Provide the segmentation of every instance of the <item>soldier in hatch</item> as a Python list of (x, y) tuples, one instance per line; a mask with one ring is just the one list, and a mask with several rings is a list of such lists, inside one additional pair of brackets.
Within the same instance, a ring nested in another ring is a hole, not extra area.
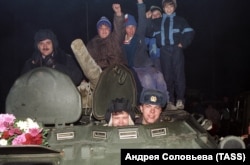
[(141, 105), (139, 105), (139, 108), (142, 114), (142, 116), (136, 120), (136, 124), (143, 124), (143, 125), (155, 123), (160, 121), (160, 117), (163, 107), (165, 107), (165, 106), (167, 102), (167, 96), (162, 92), (158, 90), (152, 89), (143, 89), (142, 93), (141, 94), (140, 101)]
[(130, 103), (129, 105), (129, 100), (128, 100), (124, 98), (117, 98), (114, 100), (112, 100), (112, 102), (105, 115), (105, 119), (108, 123), (108, 126), (123, 126), (134, 125), (134, 120), (135, 116), (134, 111), (133, 113)]

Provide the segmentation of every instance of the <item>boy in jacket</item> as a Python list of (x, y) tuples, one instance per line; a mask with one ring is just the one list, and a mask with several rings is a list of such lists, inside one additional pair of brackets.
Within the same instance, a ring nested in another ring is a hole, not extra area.
[(155, 37), (157, 45), (160, 49), (160, 54), (161, 54), (160, 58), (162, 70), (165, 79), (168, 86), (169, 95), (170, 99), (167, 105), (167, 110), (179, 110), (177, 109), (184, 110), (184, 105), (185, 99), (184, 99), (186, 84), (184, 66), (184, 57), (183, 50), (190, 45), (195, 34), (194, 29), (190, 27), (188, 23), (183, 17), (177, 16), (175, 11), (177, 6), (176, 0), (163, 0), (162, 3), (163, 10), (164, 12), (161, 18), (151, 20), (147, 26), (146, 35), (150, 37)]

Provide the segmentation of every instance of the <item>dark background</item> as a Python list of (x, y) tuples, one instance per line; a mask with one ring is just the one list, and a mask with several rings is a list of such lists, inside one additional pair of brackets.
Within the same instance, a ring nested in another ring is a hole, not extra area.
[[(209, 99), (213, 99), (225, 95), (233, 96), (245, 91), (249, 90), (250, 79), (249, 34), (250, 29), (249, 6), (249, 0), (177, 0), (177, 15), (184, 16), (196, 32), (192, 45), (185, 50), (186, 66), (187, 94), (196, 94), (201, 95)], [(81, 38), (86, 44), (96, 33), (96, 23), (101, 16), (106, 16), (112, 21), (113, 17), (112, 2), (120, 2), (123, 12), (132, 14), (137, 16), (137, 0), (43, 0), (0, 0), (0, 59), (0, 112), (4, 112), (5, 106), (5, 99), (10, 88), (18, 76), (21, 69), (26, 59), (30, 57), (34, 49), (33, 39), (35, 32), (42, 28), (49, 28), (53, 30), (57, 36), (61, 47), (67, 52), (72, 54), (70, 47), (70, 43), (77, 38)], [(161, 0), (144, 0), (148, 10), (151, 4), (161, 6)]]

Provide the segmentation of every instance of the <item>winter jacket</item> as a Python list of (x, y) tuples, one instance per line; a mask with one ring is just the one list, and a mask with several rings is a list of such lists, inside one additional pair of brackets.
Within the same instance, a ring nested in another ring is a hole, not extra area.
[(83, 74), (78, 64), (74, 58), (70, 55), (59, 49), (57, 49), (53, 55), (50, 55), (45, 58), (42, 58), (42, 56), (38, 50), (36, 50), (36, 51), (31, 58), (26, 61), (21, 72), (21, 74), (23, 74), (35, 68), (40, 67), (48, 67), (53, 68), (67, 75), (72, 79), (73, 83), (77, 86), (79, 85), (83, 78)]
[(87, 43), (87, 48), (90, 54), (99, 66), (103, 69), (111, 65), (116, 64), (127, 64), (126, 60), (124, 57), (121, 46), (124, 36), (124, 16), (122, 13), (122, 16), (118, 16), (114, 15), (114, 23), (113, 21), (114, 28), (113, 30), (107, 38), (103, 39), (98, 36), (100, 35), (97, 35)]
[(177, 44), (181, 43), (182, 44), (182, 48), (184, 48), (188, 47), (191, 43), (193, 39), (195, 31), (192, 29), (184, 18), (179, 16), (176, 16), (176, 13), (172, 13), (171, 15), (168, 15), (164, 13), (162, 17), (160, 18), (151, 20), (147, 25), (146, 36), (150, 37), (154, 37), (156, 38), (156, 42), (158, 47), (179, 45)]

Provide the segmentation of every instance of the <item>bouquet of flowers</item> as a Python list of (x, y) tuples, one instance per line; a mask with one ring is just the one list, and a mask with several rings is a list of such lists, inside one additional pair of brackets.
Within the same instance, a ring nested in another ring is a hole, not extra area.
[(15, 116), (12, 114), (0, 114), (0, 146), (13, 145), (41, 145), (48, 146), (48, 142), (47, 142), (46, 138), (48, 131), (47, 129), (44, 129), (40, 127), (38, 123), (29, 118), (25, 120), (17, 120)]

